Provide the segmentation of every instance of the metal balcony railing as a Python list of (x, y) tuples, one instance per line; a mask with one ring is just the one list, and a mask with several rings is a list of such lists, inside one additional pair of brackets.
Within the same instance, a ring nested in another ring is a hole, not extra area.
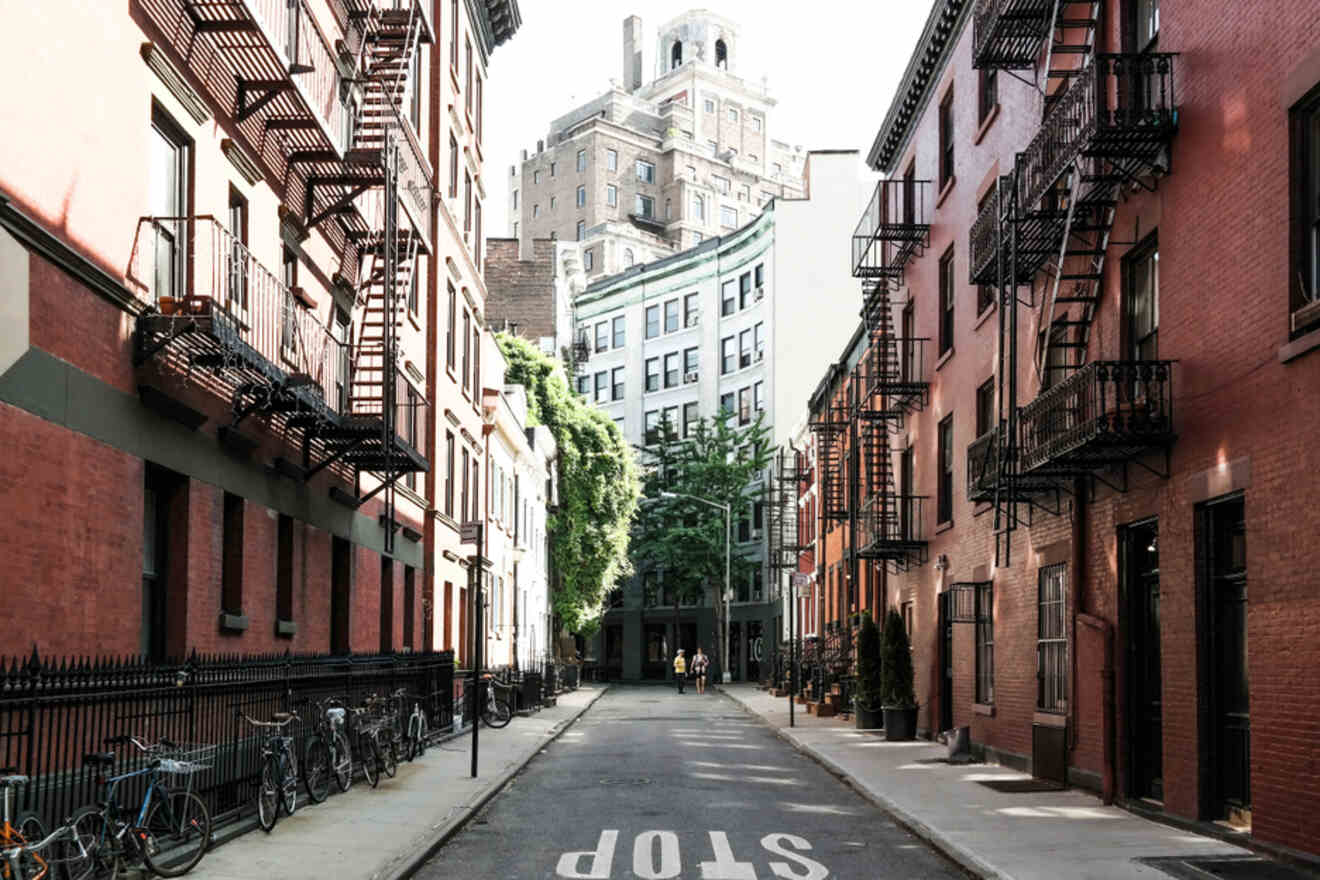
[(1061, 468), (1082, 471), (1127, 461), (1155, 448), (1166, 448), (1173, 440), (1172, 360), (1100, 361), (1087, 364), (1025, 406), (1020, 413), (1020, 458), (1022, 471)]
[(929, 181), (895, 179), (879, 181), (854, 231), (852, 239), (852, 265), (854, 278), (901, 278), (903, 269), (909, 259), (929, 245), (930, 227), (926, 204)]
[(1031, 69), (1037, 61), (1044, 42), (1049, 36), (1053, 10), (1056, 0), (979, 0), (973, 12), (973, 66), (977, 68), (1020, 69)]
[(862, 501), (858, 519), (858, 552), (860, 557), (906, 562), (924, 550), (927, 542), (924, 523), (924, 505), (929, 496), (886, 494), (873, 494)]
[[(1175, 103), (1172, 53), (1145, 53), (1141, 54), (1099, 54), (1072, 83), (1048, 114), (1035, 138), (1018, 157), (1016, 165), (1017, 204), (1021, 209), (1030, 210), (1036, 207), (1079, 156), (1097, 157), (1131, 172), (1154, 161), (1176, 129), (1177, 117)], [(1085, 202), (1089, 187), (1084, 179), (1082, 188), (1070, 195)]]
[(994, 427), (973, 441), (967, 448), (967, 498), (974, 503), (993, 500), (1000, 469), (999, 454), (999, 427)]

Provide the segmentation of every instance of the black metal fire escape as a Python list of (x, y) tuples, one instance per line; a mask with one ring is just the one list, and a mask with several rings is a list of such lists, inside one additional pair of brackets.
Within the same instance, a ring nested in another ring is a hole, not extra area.
[[(1127, 187), (1153, 188), (1151, 180), (1169, 171), (1169, 145), (1178, 125), (1173, 92), (1173, 55), (1167, 53), (1101, 54), (1095, 48), (1101, 4), (1093, 0), (980, 0), (974, 14), (973, 67), (1033, 73), (1030, 82), (1044, 95), (1042, 128), (997, 185), (971, 230), (970, 281), (997, 288), (999, 338), (995, 429), (969, 446), (969, 496), (995, 502), (996, 564), (1010, 565), (1012, 535), (1038, 505), (1057, 513), (1059, 496), (1076, 476), (1102, 480), (1104, 467), (1130, 462), (1151, 446), (1168, 450), (1172, 437), (1170, 361), (1087, 362), (1093, 321), (1102, 296), (1105, 263), (1118, 203)], [(1018, 305), (1038, 309), (1041, 332), (1033, 360), (1041, 394), (1025, 407), (1019, 407)], [(1039, 303), (1035, 287), (1043, 275)]]

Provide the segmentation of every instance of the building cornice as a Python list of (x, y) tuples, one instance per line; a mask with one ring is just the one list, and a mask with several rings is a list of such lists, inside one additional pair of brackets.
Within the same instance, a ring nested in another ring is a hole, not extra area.
[(911, 136), (915, 122), (920, 118), (966, 20), (972, 0), (937, 0), (929, 16), (885, 118), (868, 153), (867, 162), (875, 170), (890, 174)]

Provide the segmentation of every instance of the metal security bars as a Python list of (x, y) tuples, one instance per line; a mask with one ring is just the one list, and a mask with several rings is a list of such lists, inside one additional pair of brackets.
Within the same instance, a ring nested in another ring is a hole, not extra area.
[[(434, 731), (453, 725), (454, 676), (453, 652), (332, 656), (291, 654), (255, 656), (194, 655), (184, 662), (157, 664), (138, 658), (43, 658), (34, 650), (28, 657), (0, 659), (0, 765), (13, 766), (32, 780), (18, 793), (20, 808), (35, 810), (51, 828), (83, 805), (94, 803), (100, 795), (95, 772), (84, 766), (84, 754), (105, 751), (105, 738), (132, 733), (155, 743), (163, 738), (214, 747), (214, 760), (193, 779), (194, 791), (203, 798), (216, 822), (230, 820), (252, 806), (261, 770), (261, 739), (237, 721), (236, 712), (263, 719), (278, 711), (299, 710), (303, 720), (290, 728), (299, 756), (306, 736), (313, 730), (313, 702), (333, 695), (355, 706), (371, 693), (385, 695), (400, 687), (421, 699)], [(147, 758), (125, 753), (122, 757), (129, 763)]]
[(900, 280), (907, 261), (921, 254), (930, 243), (930, 226), (927, 214), (927, 192), (931, 181), (906, 179), (879, 181), (854, 231), (852, 239), (852, 265), (854, 278)]
[(1037, 697), (1036, 709), (1047, 712), (1063, 712), (1067, 710), (1068, 656), (1066, 577), (1066, 563), (1060, 563), (1041, 568), (1038, 577)]
[(973, 12), (973, 66), (978, 69), (989, 68), (1030, 70), (1037, 64), (1042, 46), (1052, 31), (1052, 16), (1056, 0), (979, 0)]

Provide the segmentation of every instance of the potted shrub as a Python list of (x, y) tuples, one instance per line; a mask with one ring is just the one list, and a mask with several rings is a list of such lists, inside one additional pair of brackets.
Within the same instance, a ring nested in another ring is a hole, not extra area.
[(876, 729), (882, 726), (882, 694), (880, 630), (869, 614), (863, 614), (857, 640), (857, 670), (855, 696), (855, 724), (857, 729)]
[(881, 691), (886, 739), (890, 741), (906, 741), (914, 738), (916, 731), (917, 707), (914, 686), (914, 673), (909, 639), (901, 617), (896, 610), (891, 609), (887, 614), (881, 645)]

